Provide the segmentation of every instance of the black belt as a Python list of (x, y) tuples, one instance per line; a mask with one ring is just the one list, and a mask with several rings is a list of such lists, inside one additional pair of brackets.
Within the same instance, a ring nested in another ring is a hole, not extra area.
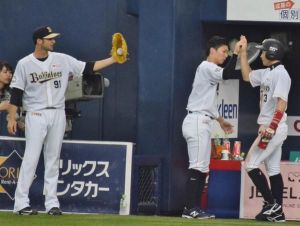
[(187, 111), (189, 115), (190, 114), (196, 113), (201, 114), (205, 116), (210, 118), (210, 119), (214, 120), (215, 118), (207, 114), (202, 114), (201, 112), (195, 111), (191, 111), (189, 110)]
[(52, 107), (47, 107), (44, 109), (56, 109), (58, 108)]

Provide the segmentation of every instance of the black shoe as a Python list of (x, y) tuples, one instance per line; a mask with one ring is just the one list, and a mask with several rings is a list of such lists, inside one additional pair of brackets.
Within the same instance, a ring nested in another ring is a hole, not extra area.
[(62, 215), (62, 211), (57, 207), (52, 207), (54, 208), (51, 208), (48, 212), (49, 215)]
[(279, 204), (275, 202), (273, 204), (267, 203), (269, 202), (264, 201), (263, 207), (261, 211), (255, 216), (255, 219), (261, 221), (266, 221), (268, 220), (267, 217), (274, 213), (282, 212), (281, 204), (280, 206)]
[(29, 206), (27, 207), (26, 207), (18, 211), (18, 214), (21, 215), (36, 215), (38, 214), (37, 210), (33, 209)]
[(183, 219), (184, 218), (187, 218), (192, 219), (190, 218), (201, 219), (211, 219), (215, 218), (215, 215), (204, 212), (202, 209), (195, 207), (197, 208), (187, 209), (185, 206), (182, 214)]
[(267, 216), (263, 214), (263, 211), (266, 207), (268, 203), (264, 201), (263, 200), (263, 205), (262, 209), (255, 217), (256, 220), (263, 221), (267, 221)]
[(285, 222), (285, 215), (281, 210), (281, 213), (274, 213), (267, 217), (267, 220), (273, 222)]

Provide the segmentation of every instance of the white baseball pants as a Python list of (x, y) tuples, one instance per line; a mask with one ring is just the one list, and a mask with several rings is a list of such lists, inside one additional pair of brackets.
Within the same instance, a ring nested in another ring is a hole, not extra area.
[(206, 116), (199, 113), (191, 113), (186, 116), (183, 122), (182, 129), (183, 135), (186, 140), (187, 144), (189, 160), (189, 169), (194, 169), (205, 173), (209, 172), (209, 166), (211, 154), (211, 135), (213, 120)]
[(261, 163), (264, 163), (268, 176), (272, 176), (276, 175), (280, 173), (280, 164), (282, 152), (282, 145), (284, 141), (287, 137), (287, 133), (288, 129), (287, 125), (283, 123), (279, 125), (274, 136), (270, 141), (267, 146), (266, 150), (261, 150), (258, 146), (259, 140), (260, 142), (260, 138), (259, 136), (256, 138), (249, 151), (245, 162), (246, 170), (248, 172), (253, 169), (258, 168), (260, 167)]
[(61, 148), (65, 130), (66, 121), (64, 109), (47, 109), (33, 112), (27, 112), (25, 123), (25, 132), (26, 144), (25, 151), (19, 175), (17, 187), (15, 193), (15, 197), (14, 212), (18, 211), (30, 205), (29, 196), (29, 190), (33, 181), (43, 145), (44, 143), (44, 162), (45, 166), (44, 179), (44, 184), (45, 206), (47, 212), (53, 207), (59, 207), (59, 202), (57, 198), (57, 187), (59, 172), (59, 163)]

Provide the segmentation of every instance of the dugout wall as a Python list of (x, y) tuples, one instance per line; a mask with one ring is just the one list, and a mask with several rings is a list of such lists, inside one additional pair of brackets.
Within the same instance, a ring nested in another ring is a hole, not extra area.
[[(297, 101), (297, 88), (300, 80), (298, 74), (300, 69), (296, 59), (299, 51), (299, 23), (251, 21), (230, 21), (226, 20), (227, 1), (219, 0), (204, 1), (194, 0), (185, 1), (178, 0), (176, 1), (139, 1), (139, 13), (140, 41), (139, 50), (143, 49), (139, 56), (139, 95), (138, 113), (139, 117), (137, 142), (139, 154), (143, 154), (146, 156), (155, 154), (161, 158), (164, 164), (162, 182), (162, 199), (161, 212), (175, 213), (180, 214), (183, 206), (187, 161), (186, 145), (181, 133), (181, 123), (186, 113), (185, 108), (193, 80), (195, 71), (202, 58), (206, 40), (212, 35), (217, 34), (230, 38), (238, 38), (242, 34), (248, 35), (249, 40), (259, 42), (268, 37), (275, 34), (281, 34), (294, 44), (289, 47), (289, 51), (285, 57), (284, 62), (292, 78), (292, 87), (290, 92), (288, 114), (294, 116), (299, 115), (300, 111)], [(239, 118), (239, 131), (237, 139), (242, 141), (242, 151), (247, 152), (257, 133), (256, 119), (259, 111), (258, 105), (259, 97), (259, 90), (253, 89), (247, 84), (241, 81), (240, 85)], [(283, 147), (283, 160), (288, 159), (289, 152), (294, 149), (299, 150), (298, 136), (289, 136)], [(253, 68), (262, 67), (259, 59), (252, 64)], [(291, 129), (298, 130), (293, 123)], [(276, 2), (272, 1), (270, 8)], [(158, 11), (164, 14), (153, 13)], [(148, 56), (155, 55), (154, 59)]]

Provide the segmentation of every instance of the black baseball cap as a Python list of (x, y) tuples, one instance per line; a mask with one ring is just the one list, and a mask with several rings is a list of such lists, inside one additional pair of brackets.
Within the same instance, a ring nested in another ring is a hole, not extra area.
[(44, 26), (36, 28), (34, 32), (33, 33), (33, 40), (35, 43), (37, 39), (51, 39), (59, 36), (61, 34), (59, 33), (54, 33), (51, 27), (49, 26)]

